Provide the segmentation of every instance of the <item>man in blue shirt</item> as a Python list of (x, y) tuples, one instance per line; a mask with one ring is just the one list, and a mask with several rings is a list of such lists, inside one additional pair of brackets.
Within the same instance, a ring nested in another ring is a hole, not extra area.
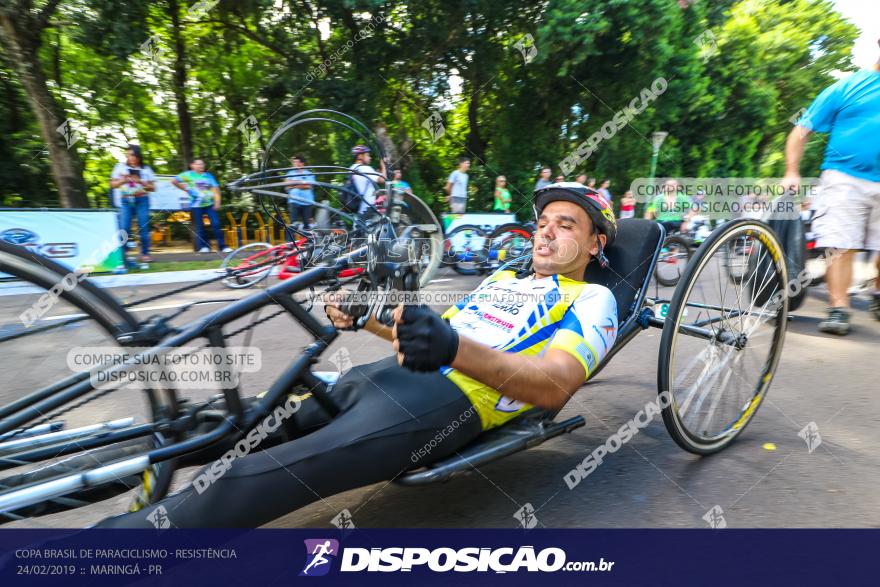
[(301, 219), (303, 229), (308, 229), (312, 219), (312, 210), (315, 199), (312, 187), (315, 181), (315, 176), (305, 167), (306, 161), (302, 155), (295, 155), (291, 160), (293, 168), (286, 175), (285, 183), (288, 188), (288, 209), (291, 225), (296, 224)]
[[(860, 71), (833, 84), (820, 93), (789, 134), (785, 148), (786, 168), (783, 186), (789, 188), (799, 185), (799, 166), (810, 132), (830, 132), (822, 166), (820, 194), (813, 206), (816, 210), (811, 230), (817, 235), (816, 247), (837, 249), (841, 254), (833, 256), (826, 273), (830, 302), (828, 318), (818, 326), (821, 331), (841, 335), (849, 333), (849, 300), (847, 291), (851, 283), (854, 253), (860, 250), (880, 251), (880, 60), (872, 68)], [(870, 308), (875, 318), (880, 320), (880, 275), (878, 275)]]

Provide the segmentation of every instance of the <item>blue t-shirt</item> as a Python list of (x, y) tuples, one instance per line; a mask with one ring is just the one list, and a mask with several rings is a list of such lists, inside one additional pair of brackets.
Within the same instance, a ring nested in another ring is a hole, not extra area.
[[(288, 190), (288, 202), (293, 204), (306, 205), (315, 201), (313, 190), (310, 188), (306, 189), (292, 188)], [(312, 173), (305, 169), (292, 169), (286, 175), (287, 178), (299, 183), (315, 183), (315, 177)]]
[(872, 70), (862, 70), (840, 80), (822, 91), (797, 123), (815, 132), (831, 132), (821, 168), (837, 170), (862, 179), (880, 182), (880, 113), (880, 72)]

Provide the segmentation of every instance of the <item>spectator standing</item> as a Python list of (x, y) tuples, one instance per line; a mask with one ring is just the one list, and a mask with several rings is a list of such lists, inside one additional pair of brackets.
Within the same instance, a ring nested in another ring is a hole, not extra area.
[(505, 176), (498, 176), (495, 181), (494, 200), (493, 211), (509, 212), (510, 210), (512, 200), (510, 192), (508, 188)]
[(127, 235), (131, 235), (131, 228), (133, 217), (137, 218), (141, 249), (141, 268), (146, 269), (152, 260), (149, 255), (151, 234), (150, 221), (149, 193), (155, 190), (155, 175), (150, 167), (143, 164), (142, 152), (139, 145), (130, 144), (126, 151), (126, 161), (118, 163), (112, 171), (110, 182), (111, 188), (115, 189), (119, 195), (119, 205), (120, 209), (119, 226)]
[(587, 175), (585, 174), (582, 174), (578, 175), (575, 181), (581, 184), (586, 186), (587, 184)]
[(201, 159), (194, 159), (190, 164), (190, 170), (177, 175), (171, 182), (174, 186), (187, 192), (190, 196), (190, 208), (192, 223), (196, 231), (196, 248), (199, 253), (210, 253), (210, 242), (207, 236), (204, 225), (204, 216), (207, 215), (217, 243), (218, 251), (231, 253), (231, 249), (225, 246), (218, 211), (221, 204), (221, 195), (218, 182), (212, 174), (205, 171), (205, 162)]
[(677, 181), (670, 179), (665, 182), (663, 191), (652, 200), (645, 212), (645, 218), (653, 219), (665, 227), (667, 234), (687, 231), (687, 222), (692, 214), (692, 206), (690, 198), (682, 192)]
[(402, 179), (402, 171), (399, 169), (395, 169), (393, 173), (394, 178), (391, 183), (391, 187), (396, 190), (404, 192), (410, 195), (413, 195), (413, 191), (409, 183)]
[(467, 202), (467, 190), (469, 178), (468, 173), (471, 163), (470, 159), (466, 157), (460, 157), (458, 168), (450, 174), (445, 187), (445, 190), (448, 195), (447, 200), (450, 205), (452, 213), (459, 214), (465, 213)]
[(301, 220), (301, 227), (305, 230), (309, 229), (312, 222), (312, 213), (315, 200), (313, 189), (315, 177), (309, 170), (305, 168), (306, 160), (302, 155), (296, 155), (290, 159), (293, 168), (287, 172), (285, 182), (288, 189), (288, 212), (291, 224), (295, 225)]
[(552, 171), (550, 167), (542, 167), (540, 171), (540, 175), (534, 187), (534, 191), (544, 188), (553, 183), (551, 179), (551, 175)]
[[(823, 160), (819, 195), (816, 199), (812, 230), (816, 236), (816, 248), (836, 248), (840, 254), (832, 256), (826, 274), (829, 296), (828, 317), (818, 325), (820, 331), (844, 336), (850, 331), (850, 306), (848, 292), (852, 279), (854, 254), (859, 250), (880, 251), (880, 155), (877, 138), (880, 133), (880, 59), (873, 67), (854, 73), (823, 90), (812, 103), (788, 136), (785, 149), (786, 171), (782, 183), (786, 189), (797, 189), (800, 183), (799, 166), (810, 132), (830, 132)], [(869, 311), (880, 321), (880, 257), (877, 258), (878, 274)]]
[(636, 201), (631, 191), (626, 191), (621, 199), (620, 214), (620, 219), (633, 218), (635, 215), (635, 209)]
[(587, 187), (592, 188), (590, 189), (595, 189), (596, 179), (591, 177), (587, 180)]
[(599, 192), (609, 203), (613, 203), (613, 197), (610, 191), (610, 180), (606, 179), (600, 185)]
[(554, 182), (555, 183), (561, 183), (565, 181), (565, 177), (563, 175), (559, 175), (555, 177)]
[(384, 184), (386, 171), (385, 162), (380, 160), (380, 170), (376, 171), (371, 165), (371, 152), (368, 146), (356, 145), (351, 152), (354, 157), (354, 163), (348, 168), (358, 173), (352, 174), (352, 182), (356, 192), (362, 199), (357, 213), (363, 215), (375, 202), (376, 184)]
[[(399, 194), (404, 194), (414, 195), (410, 184), (402, 179), (402, 171), (396, 168), (393, 172), (393, 179), (389, 183), (390, 190)], [(375, 205), (379, 210), (384, 212), (387, 208), (386, 197), (384, 194), (376, 197)]]

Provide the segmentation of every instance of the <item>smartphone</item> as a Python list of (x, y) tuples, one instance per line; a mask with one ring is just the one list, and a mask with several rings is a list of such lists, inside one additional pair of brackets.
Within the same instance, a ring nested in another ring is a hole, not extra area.
[(136, 177), (140, 177), (140, 169), (138, 169), (128, 168), (128, 175)]

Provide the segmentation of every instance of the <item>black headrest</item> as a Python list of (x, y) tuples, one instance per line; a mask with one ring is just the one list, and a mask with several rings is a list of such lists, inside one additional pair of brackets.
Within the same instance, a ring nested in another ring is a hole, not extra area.
[(586, 268), (583, 281), (603, 285), (611, 290), (617, 302), (618, 323), (623, 323), (632, 311), (632, 307), (644, 283), (654, 255), (662, 237), (662, 230), (659, 224), (653, 221), (644, 219), (624, 219), (618, 221), (618, 230), (616, 239), (612, 246), (606, 248), (605, 253), (609, 261), (609, 266), (603, 270), (594, 259)]

